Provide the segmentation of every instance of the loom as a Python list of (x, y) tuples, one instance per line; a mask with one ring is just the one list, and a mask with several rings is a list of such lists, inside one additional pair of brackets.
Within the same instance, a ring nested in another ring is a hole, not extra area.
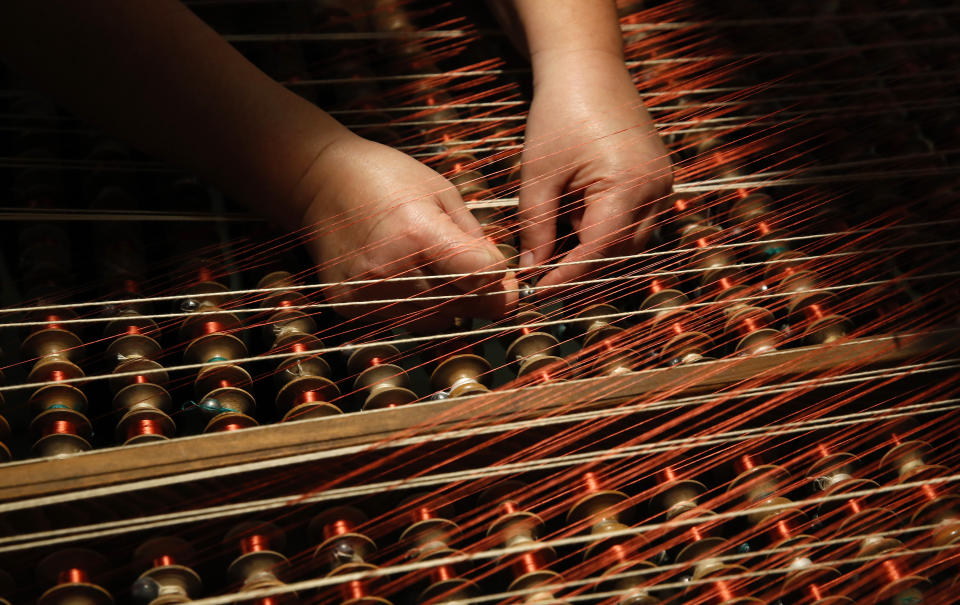
[[(419, 333), (367, 315), (348, 320), (325, 298), (301, 239), (325, 235), (282, 233), (199, 181), (98, 134), (9, 76), (3, 94), (5, 221), (0, 278), (3, 285), (0, 433), (0, 603), (53, 605), (282, 603), (397, 604), (805, 605), (955, 603), (960, 585), (960, 534), (957, 267), (960, 8), (939, 0), (766, 3), (753, 0), (618, 0), (627, 62), (675, 162), (676, 193), (661, 202), (647, 250), (594, 262), (575, 290), (548, 291), (522, 273), (519, 308), (493, 321), (464, 318), (440, 333)], [(406, 151), (447, 176), (515, 270), (518, 245), (515, 217), (530, 69), (480, 3), (385, 0), (219, 1), (186, 3), (268, 73), (364, 135)], [(561, 250), (573, 236), (568, 224), (559, 235)]]

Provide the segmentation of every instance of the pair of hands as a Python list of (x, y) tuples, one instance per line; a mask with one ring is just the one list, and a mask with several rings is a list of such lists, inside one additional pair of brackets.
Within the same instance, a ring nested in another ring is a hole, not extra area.
[[(368, 315), (432, 329), (457, 316), (500, 317), (517, 302), (517, 281), (493, 243), (489, 241), (451, 183), (422, 163), (394, 149), (349, 134), (337, 138), (322, 151), (311, 169), (304, 222), (322, 282), (333, 284), (324, 291), (329, 303), (370, 303), (340, 306), (337, 311), (346, 316)], [(638, 251), (644, 245), (658, 202), (671, 191), (672, 175), (668, 155), (621, 59), (598, 52), (538, 72), (526, 129), (518, 213), (522, 270), (551, 262), (575, 262)], [(564, 194), (582, 195), (583, 204), (567, 215), (578, 236), (579, 244), (560, 259), (553, 258), (558, 215), (569, 212), (558, 203)], [(560, 265), (546, 272), (537, 284), (554, 287), (596, 273), (596, 263)], [(457, 279), (427, 279), (441, 274), (467, 274)], [(463, 293), (486, 293), (483, 298), (457, 298)]]

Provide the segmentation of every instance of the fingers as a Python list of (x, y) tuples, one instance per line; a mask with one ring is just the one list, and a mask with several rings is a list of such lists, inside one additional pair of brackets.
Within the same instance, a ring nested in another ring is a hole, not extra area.
[(462, 293), (481, 294), (485, 296), (464, 300), (460, 303), (449, 302), (441, 308), (448, 313), (457, 310), (471, 316), (497, 317), (516, 304), (517, 292), (509, 292), (508, 284), (506, 259), (488, 239), (469, 235), (457, 226), (450, 217), (441, 214), (435, 218), (435, 228), (429, 235), (430, 241), (424, 241), (423, 260), (432, 273), (440, 275), (457, 275), (445, 284)]
[(469, 210), (454, 186), (450, 185), (451, 190), (442, 192), (438, 197), (443, 209), (457, 227), (469, 235), (477, 239), (484, 238), (483, 229), (476, 217)]
[(626, 247), (623, 243), (630, 240), (634, 231), (634, 220), (637, 210), (638, 191), (623, 190), (598, 192), (587, 190), (585, 197), (585, 211), (578, 232), (579, 244), (559, 261), (559, 266), (550, 271), (539, 281), (537, 285), (549, 287), (581, 279), (588, 274), (596, 274), (598, 267), (598, 262), (586, 262), (600, 259)]
[(564, 184), (564, 177), (560, 175), (545, 176), (532, 174), (528, 165), (524, 165), (522, 177), (523, 184), (519, 192), (518, 220), (521, 245), (520, 266), (525, 269), (542, 263), (552, 255), (557, 231), (556, 224), (559, 200)]

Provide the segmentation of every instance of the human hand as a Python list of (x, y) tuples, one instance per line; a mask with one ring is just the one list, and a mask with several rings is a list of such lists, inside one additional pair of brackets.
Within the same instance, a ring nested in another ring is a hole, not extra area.
[[(558, 51), (553, 57), (547, 52), (532, 56), (535, 77), (534, 96), (527, 123), (519, 204), (522, 268), (546, 263), (554, 253), (558, 214), (566, 214), (575, 230), (579, 241), (559, 262), (575, 262), (637, 252), (644, 246), (660, 201), (672, 190), (672, 172), (668, 152), (659, 137), (620, 56), (600, 51)], [(553, 286), (580, 279), (597, 268), (594, 263), (562, 265), (547, 272), (539, 281), (540, 286)], [(583, 205), (573, 210), (560, 207), (560, 196), (567, 194), (583, 197)]]
[[(516, 302), (516, 281), (511, 274), (469, 275), (455, 279), (427, 279), (429, 275), (464, 274), (506, 270), (506, 261), (493, 244), (484, 238), (480, 225), (466, 207), (454, 186), (433, 170), (398, 150), (348, 134), (327, 145), (301, 182), (294, 197), (306, 201), (302, 223), (309, 234), (308, 246), (316, 261), (322, 282), (332, 284), (323, 290), (329, 303), (394, 300), (390, 303), (342, 306), (336, 310), (350, 318), (367, 314), (384, 319), (405, 318), (415, 321), (403, 323), (421, 329), (435, 328), (448, 324), (453, 317), (479, 316), (493, 318), (503, 315)], [(445, 301), (416, 299), (420, 296), (449, 296)], [(460, 298), (464, 293), (486, 293), (483, 297)], [(371, 284), (356, 284), (355, 280), (378, 280)], [(414, 278), (396, 282), (397, 277)]]

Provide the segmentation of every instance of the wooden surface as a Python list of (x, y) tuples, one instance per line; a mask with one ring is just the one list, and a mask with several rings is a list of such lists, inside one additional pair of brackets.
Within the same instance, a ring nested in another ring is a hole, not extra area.
[(400, 438), (494, 424), (587, 409), (613, 407), (642, 396), (645, 401), (662, 401), (676, 396), (715, 391), (726, 386), (753, 381), (768, 383), (793, 377), (811, 377), (868, 368), (897, 366), (909, 360), (918, 362), (943, 357), (958, 349), (960, 329), (949, 329), (922, 335), (901, 335), (855, 340), (827, 347), (793, 349), (764, 355), (637, 372), (621, 376), (589, 379), (494, 392), (467, 399), (452, 399), (384, 410), (260, 427), (240, 431), (187, 437), (129, 447), (102, 449), (65, 458), (21, 461), (0, 466), (0, 501), (16, 508), (15, 501), (121, 484), (146, 485), (160, 481), (190, 480), (191, 475), (222, 469), (223, 475), (242, 473), (272, 465), (289, 466), (317, 453), (349, 455), (349, 451), (338, 452), (338, 448), (365, 446), (383, 447)]

